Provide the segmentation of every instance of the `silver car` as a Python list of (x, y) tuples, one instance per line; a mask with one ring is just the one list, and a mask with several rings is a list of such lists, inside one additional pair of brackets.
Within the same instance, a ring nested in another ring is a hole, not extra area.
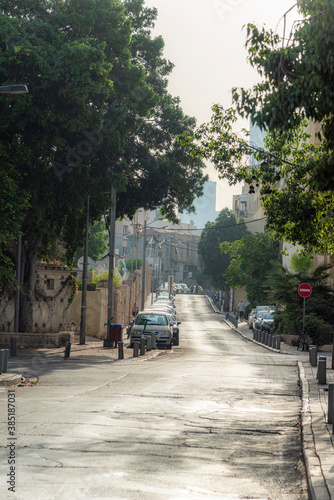
[(173, 329), (167, 314), (162, 311), (155, 311), (149, 310), (139, 312), (132, 325), (130, 331), (130, 347), (133, 347), (134, 341), (140, 341), (142, 336), (146, 337), (150, 335), (154, 335), (156, 340), (157, 347), (167, 347), (167, 349), (171, 349), (173, 340)]

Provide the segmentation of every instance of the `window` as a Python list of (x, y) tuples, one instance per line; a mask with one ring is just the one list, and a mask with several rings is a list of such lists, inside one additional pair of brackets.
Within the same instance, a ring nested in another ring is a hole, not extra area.
[(46, 282), (46, 289), (49, 290), (54, 290), (54, 279), (47, 279)]

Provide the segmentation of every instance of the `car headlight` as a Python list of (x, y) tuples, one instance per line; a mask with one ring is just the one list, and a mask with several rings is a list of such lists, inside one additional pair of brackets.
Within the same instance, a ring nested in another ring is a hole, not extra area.
[(139, 329), (133, 329), (132, 332), (133, 334), (137, 334), (137, 335), (142, 333), (143, 332)]

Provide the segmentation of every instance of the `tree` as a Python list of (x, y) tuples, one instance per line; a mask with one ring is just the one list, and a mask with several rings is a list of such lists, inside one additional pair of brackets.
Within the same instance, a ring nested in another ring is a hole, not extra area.
[[(23, 236), (20, 331), (32, 331), (32, 314), (37, 263), (39, 259), (52, 257), (56, 241), (62, 240), (69, 262), (82, 241), (85, 216), (85, 200), (90, 196), (91, 222), (98, 220), (110, 208), (110, 187), (115, 187), (117, 194), (117, 216), (132, 215), (139, 207), (150, 208), (162, 207), (162, 212), (175, 221), (178, 203), (181, 210), (192, 210), (194, 197), (201, 195), (205, 178), (201, 161), (191, 155), (191, 148), (182, 146), (178, 140), (179, 135), (193, 136), (194, 120), (184, 115), (177, 100), (167, 93), (168, 76), (173, 66), (162, 57), (163, 43), (161, 38), (152, 38), (151, 33), (157, 10), (144, 8), (142, 0), (37, 0), (33, 3), (24, 0), (18, 5), (0, 0), (3, 15), (0, 20), (1, 33), (0, 72), (2, 81), (9, 83), (23, 82), (28, 84), (29, 94), (25, 96), (1, 96), (0, 150), (4, 168), (12, 184), (11, 191), (2, 193), (1, 202), (10, 206), (7, 227), (14, 219), (16, 227), (5, 241), (20, 229)], [(19, 193), (17, 203), (13, 193)]]
[(306, 308), (305, 323), (307, 335), (315, 345), (321, 345), (331, 343), (334, 330), (334, 318), (333, 309), (334, 303), (333, 292), (333, 288), (328, 284), (329, 270), (332, 266), (319, 266), (315, 268), (312, 265), (312, 257), (303, 255), (300, 256), (296, 254), (293, 258), (291, 264), (291, 269), (286, 269), (279, 263), (275, 263), (268, 279), (268, 284), (270, 288), (269, 296), (271, 301), (278, 306), (278, 312), (275, 316), (274, 329), (275, 333), (296, 334), (300, 334), (302, 329), (303, 300), (298, 293), (298, 288), (301, 283), (307, 282), (312, 288), (312, 293), (310, 297), (306, 299)]
[(319, 189), (326, 191), (333, 188), (333, 178), (331, 174), (334, 162), (334, 96), (333, 83), (334, 61), (334, 29), (332, 21), (334, 14), (334, 6), (332, 0), (297, 0), (297, 7), (302, 20), (294, 23), (294, 29), (290, 35), (284, 32), (282, 39), (271, 31), (260, 29), (252, 24), (247, 25), (247, 45), (250, 64), (256, 69), (262, 78), (262, 82), (254, 86), (251, 90), (233, 89), (233, 96), (239, 113), (243, 116), (251, 116), (254, 122), (264, 129), (275, 130), (289, 130), (291, 126), (298, 125), (304, 117), (322, 123), (321, 140), (328, 153), (326, 161), (319, 161), (315, 166), (314, 179)]
[[(276, 240), (284, 239), (295, 244), (300, 244), (309, 251), (332, 253), (334, 249), (333, 214), (334, 199), (332, 191), (320, 192), (314, 183), (313, 176), (315, 165), (328, 155), (323, 146), (310, 142), (310, 135), (305, 121), (289, 130), (268, 132), (264, 140), (264, 148), (250, 143), (247, 138), (249, 134), (245, 131), (246, 138), (233, 133), (233, 125), (237, 118), (237, 112), (232, 108), (225, 110), (222, 106), (214, 105), (211, 122), (200, 127), (197, 135), (201, 142), (203, 156), (213, 162), (220, 175), (228, 179), (231, 184), (245, 180), (251, 186), (260, 185), (260, 195), (267, 219), (266, 226), (268, 233)], [(253, 161), (250, 167), (251, 156)]]
[(220, 244), (224, 242), (232, 242), (240, 239), (247, 234), (247, 230), (246, 225), (243, 219), (237, 221), (235, 214), (225, 207), (220, 213), (214, 222), (207, 222), (201, 236), (198, 246), (198, 252), (203, 261), (203, 272), (208, 278), (212, 285), (217, 289), (225, 289), (225, 302), (224, 309), (228, 311), (229, 287), (224, 279), (224, 275), (230, 263), (230, 257), (226, 254), (221, 253)]
[[(285, 31), (282, 39), (271, 31), (248, 24), (246, 46), (250, 64), (256, 69), (262, 80), (250, 90), (232, 88), (234, 107), (227, 110), (218, 105), (213, 107), (214, 114), (209, 126), (203, 126), (199, 132), (204, 155), (213, 161), (221, 175), (231, 182), (244, 181), (261, 185), (261, 197), (267, 217), (267, 228), (276, 240), (282, 238), (318, 252), (333, 252), (333, 178), (332, 173), (334, 162), (334, 93), (332, 84), (334, 68), (334, 49), (333, 44), (334, 30), (332, 21), (334, 10), (333, 2), (328, 0), (298, 0), (296, 4), (303, 19), (295, 23), (290, 37)], [(232, 132), (232, 126), (238, 116), (247, 117), (267, 134), (266, 148), (260, 148)], [(304, 126), (309, 120), (314, 120), (322, 124), (316, 145), (312, 144)], [(247, 160), (252, 155), (259, 165), (251, 170)], [(281, 178), (285, 184), (277, 184)], [(286, 22), (287, 12), (284, 16)]]
[[(88, 256), (94, 261), (100, 260), (108, 251), (108, 245), (109, 239), (108, 234), (105, 227), (105, 221), (101, 220), (95, 223), (89, 231)], [(76, 263), (78, 259), (84, 255), (84, 247), (79, 247), (76, 251), (74, 258), (74, 263)]]
[(230, 262), (224, 274), (225, 282), (231, 287), (235, 289), (245, 286), (247, 294), (247, 298), (253, 308), (255, 305), (268, 303), (267, 288), (268, 290), (267, 279), (268, 274), (274, 262), (278, 261), (279, 253), (277, 246), (273, 240), (267, 234), (258, 233), (256, 234), (248, 234), (241, 239), (231, 243), (225, 242), (221, 243), (220, 247), (222, 252), (230, 256)]

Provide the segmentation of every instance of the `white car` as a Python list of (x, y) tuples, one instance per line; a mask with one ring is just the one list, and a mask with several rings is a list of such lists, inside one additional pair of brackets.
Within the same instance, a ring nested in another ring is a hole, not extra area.
[(130, 329), (130, 347), (133, 347), (134, 341), (140, 341), (142, 336), (146, 337), (149, 335), (155, 335), (157, 347), (166, 347), (171, 350), (173, 341), (173, 328), (166, 312), (162, 311), (145, 310), (138, 313)]

